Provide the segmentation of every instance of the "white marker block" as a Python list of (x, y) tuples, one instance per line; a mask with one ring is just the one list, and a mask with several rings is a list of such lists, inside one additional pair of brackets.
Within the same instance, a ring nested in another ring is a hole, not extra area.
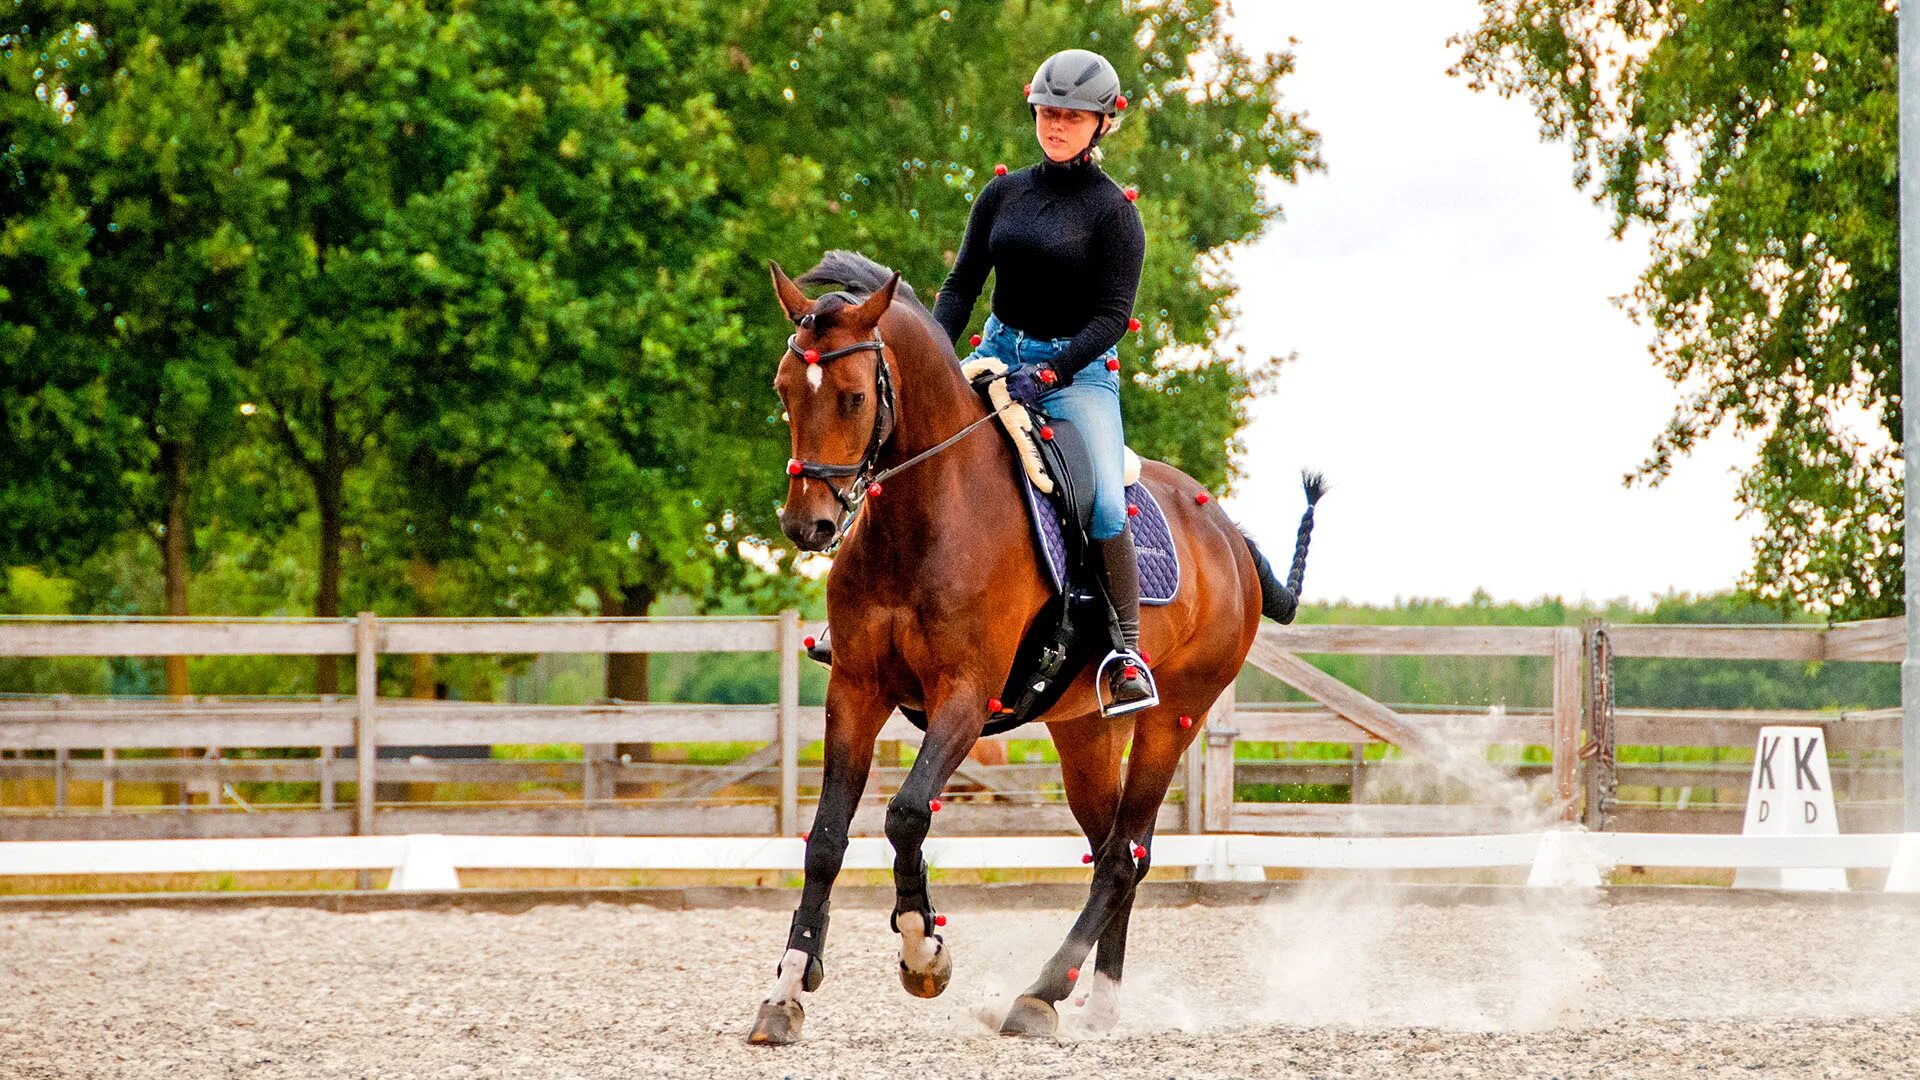
[[(1818, 727), (1770, 726), (1760, 729), (1743, 828), (1743, 835), (1794, 836), (1839, 836), (1826, 750), (1825, 731)], [(1821, 891), (1847, 891), (1846, 871), (1839, 868), (1738, 868), (1734, 880), (1734, 887)]]

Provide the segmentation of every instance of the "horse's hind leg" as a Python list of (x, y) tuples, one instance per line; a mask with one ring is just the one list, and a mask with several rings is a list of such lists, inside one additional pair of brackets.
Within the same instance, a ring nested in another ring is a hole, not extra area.
[(806, 838), (805, 885), (772, 986), (761, 1005), (749, 1038), (750, 1043), (776, 1045), (797, 1041), (805, 1014), (798, 995), (816, 990), (824, 978), (823, 958), (830, 891), (843, 863), (852, 818), (865, 787), (877, 734), (892, 706), (879, 700), (870, 687), (836, 675), (829, 682), (823, 783), (813, 826)]
[(901, 937), (900, 976), (903, 987), (916, 997), (932, 998), (944, 991), (951, 974), (951, 953), (934, 929), (938, 922), (928, 894), (927, 869), (921, 849), (930, 830), (935, 799), (977, 740), (986, 714), (986, 695), (965, 690), (949, 694), (930, 711), (926, 738), (905, 782), (889, 803), (884, 826), (895, 853), (896, 906), (890, 921)]
[(1111, 985), (1097, 985), (1109, 976), (1097, 973), (1094, 991), (1110, 1001), (1117, 990), (1119, 970), (1124, 960), (1126, 931), (1136, 887), (1149, 868), (1153, 825), (1192, 731), (1179, 728), (1177, 715), (1196, 711), (1189, 705), (1164, 705), (1135, 714), (1132, 748), (1113, 829), (1095, 852), (1095, 874), (1087, 903), (1059, 949), (1044, 966), (1038, 979), (1020, 996), (1001, 1027), (1002, 1034), (1052, 1035), (1058, 1026), (1054, 1004), (1072, 993), (1080, 968), (1095, 945), (1101, 947), (1101, 967), (1112, 972)]

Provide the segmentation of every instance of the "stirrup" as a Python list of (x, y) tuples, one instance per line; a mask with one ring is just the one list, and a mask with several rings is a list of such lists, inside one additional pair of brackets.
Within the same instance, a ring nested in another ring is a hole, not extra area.
[[(1157, 706), (1160, 701), (1155, 680), (1146, 663), (1133, 650), (1112, 650), (1102, 661), (1096, 673), (1095, 686), (1096, 697), (1103, 717), (1117, 716)], [(1140, 680), (1144, 682), (1147, 692), (1144, 697), (1125, 701), (1113, 701), (1108, 690), (1107, 670), (1117, 661), (1134, 668)]]
[(809, 637), (804, 644), (804, 651), (809, 658), (823, 665), (831, 667), (831, 643), (828, 637), (831, 627), (823, 627), (817, 639)]

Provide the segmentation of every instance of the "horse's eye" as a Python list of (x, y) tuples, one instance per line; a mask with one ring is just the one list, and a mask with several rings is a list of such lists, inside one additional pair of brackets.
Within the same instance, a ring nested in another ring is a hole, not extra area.
[(867, 394), (863, 392), (850, 392), (842, 395), (842, 406), (843, 414), (850, 417), (856, 416), (867, 400)]

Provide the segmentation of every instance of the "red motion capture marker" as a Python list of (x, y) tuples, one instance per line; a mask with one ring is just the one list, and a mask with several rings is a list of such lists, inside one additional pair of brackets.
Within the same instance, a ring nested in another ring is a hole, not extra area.
[(1050, 385), (1054, 383), (1057, 379), (1057, 375), (1051, 368), (1043, 368), (1038, 374), (1038, 378), (1042, 383)]
[(1083, 864), (1091, 864), (1094, 860), (1094, 855), (1090, 852), (1083, 855), (1081, 860)]
[(1139, 515), (1140, 511), (1138, 505), (1129, 505), (1127, 508), (1127, 513), (1129, 517), (1135, 517)]
[(1124, 111), (1128, 106), (1128, 100), (1123, 94), (1116, 97), (1115, 105), (1116, 111)]
[(983, 339), (981, 335), (976, 334), (970, 336), (969, 341), (970, 345), (977, 347), (982, 343)]
[(996, 176), (1003, 176), (1008, 174), (1008, 167), (1003, 163), (996, 163), (993, 170)]
[(817, 639), (813, 635), (809, 635), (803, 638), (803, 646), (808, 649), (814, 648), (817, 643)]
[(882, 485), (877, 482), (870, 484), (867, 490), (868, 497), (877, 497), (881, 495), (883, 490)]
[(794, 476), (800, 476), (803, 470), (803, 466), (798, 460), (790, 460), (786, 470), (789, 475)]
[(1138, 843), (1134, 843), (1131, 847), (1133, 857), (1137, 860), (1145, 857), (1147, 853), (1146, 849)]
[(947, 917), (944, 915), (936, 915), (934, 918), (934, 924), (938, 927), (944, 927), (947, 923)]
[(1040, 437), (1045, 441), (1051, 441), (1054, 436), (1054, 432), (1051, 426), (1042, 426), (1040, 429)]
[(1129, 318), (1128, 328), (1130, 332), (1138, 332), (1142, 327), (1142, 322), (1136, 317)]
[(1138, 195), (1139, 194), (1137, 188), (1129, 186), (1124, 189), (1123, 193), (1126, 199), (1131, 203), (1137, 201)]
[(990, 697), (987, 702), (987, 707), (990, 713), (997, 713), (1002, 711), (1003, 704), (1000, 698), (994, 697)]
[(939, 812), (942, 807), (941, 799), (935, 798), (930, 801), (930, 812)]
[(1023, 93), (1027, 94), (1031, 94), (1031, 88), (1032, 84), (1030, 83), (1024, 84)]
[(1196, 504), (1205, 505), (1210, 501), (1210, 496), (1206, 491), (1201, 491), (1195, 497)]
[(1137, 678), (1139, 669), (1134, 664), (1126, 664), (1123, 668), (1123, 676), (1128, 679)]
[(1193, 723), (1191, 715), (1181, 715), (1179, 718), (1179, 725), (1183, 730), (1190, 729)]
[(1113, 371), (1118, 371), (1121, 365), (1118, 358), (1111, 358), (1105, 362), (1107, 369)]
[(803, 358), (807, 364), (816, 364), (820, 362), (820, 355), (817, 349), (809, 349), (804, 351)]
[(1074, 967), (1069, 969), (1067, 973), (1070, 981), (1077, 981), (1079, 977), (1080, 971), (1077, 967)]

